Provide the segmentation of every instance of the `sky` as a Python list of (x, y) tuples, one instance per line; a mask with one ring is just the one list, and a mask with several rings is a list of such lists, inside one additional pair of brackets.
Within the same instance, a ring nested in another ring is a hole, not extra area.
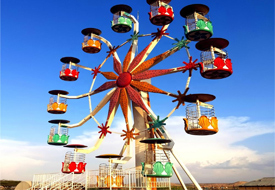
[[(61, 164), (68, 149), (47, 145), (47, 139), (51, 126), (48, 121), (54, 119), (68, 119), (73, 125), (89, 114), (88, 99), (68, 100), (68, 111), (62, 115), (55, 115), (47, 113), (47, 106), (50, 96), (47, 91), (57, 89), (69, 91), (69, 95), (79, 95), (89, 91), (92, 80), (91, 72), (81, 69), (78, 81), (70, 82), (60, 80), (59, 75), (62, 65), (60, 58), (67, 56), (80, 58), (80, 64), (93, 68), (98, 66), (106, 56), (107, 46), (103, 45), (100, 54), (87, 54), (80, 49), (83, 41), (82, 29), (91, 27), (100, 29), (103, 37), (116, 46), (129, 39), (133, 31), (123, 34), (113, 32), (110, 23), (112, 16), (110, 8), (117, 4), (126, 4), (132, 7), (132, 13), (139, 21), (141, 35), (156, 32), (159, 27), (151, 24), (148, 17), (149, 5), (144, 1), (131, 1), (121, 0), (113, 1), (67, 0), (29, 1), (1, 0), (1, 102), (0, 179), (31, 180), (34, 174), (61, 172)], [(183, 26), (186, 21), (178, 14), (182, 8), (190, 4), (202, 3), (210, 8), (209, 15), (213, 25), (214, 33), (212, 37), (220, 37), (229, 40), (229, 45), (226, 49), (233, 65), (233, 74), (228, 78), (217, 80), (211, 80), (200, 77), (199, 71), (194, 71), (188, 93), (204, 93), (216, 95), (216, 99), (211, 103), (215, 108), (215, 113), (219, 121), (219, 132), (211, 136), (193, 136), (185, 133), (182, 118), (186, 117), (185, 107), (181, 106), (166, 122), (166, 128), (175, 142), (174, 150), (199, 183), (249, 181), (265, 177), (274, 177), (274, 141), (275, 137), (274, 122), (274, 0), (268, 0), (230, 0), (218, 1), (188, 0), (182, 1), (172, 0), (170, 4), (174, 8), (175, 18), (167, 30), (170, 36), (180, 39), (184, 34)], [(89, 121), (82, 126), (69, 130), (69, 143), (78, 143), (93, 146), (97, 139), (99, 130), (95, 121)], [(105, 161), (96, 159), (96, 155), (109, 153), (110, 149), (118, 154), (124, 140), (118, 135), (113, 134), (107, 136), (101, 147), (93, 153), (86, 155), (87, 169), (92, 170), (98, 169), (98, 164)], [(152, 84), (160, 89), (174, 93), (183, 92), (188, 75), (187, 72), (152, 78)], [(175, 106), (172, 98), (164, 95), (150, 93), (151, 109), (163, 119)], [(185, 50), (181, 50), (159, 64), (152, 69), (166, 69), (183, 66), (183, 61), (189, 62)], [(174, 40), (163, 38), (149, 56), (153, 57), (173, 47)], [(126, 128), (120, 107), (111, 127), (113, 131), (120, 131)], [(190, 42), (190, 53), (193, 59), (200, 59), (200, 52), (195, 47), (196, 42)], [(105, 123), (108, 110), (107, 106), (95, 116), (100, 123)], [(138, 52), (148, 45), (152, 37), (139, 38)], [(105, 91), (92, 97), (93, 108), (106, 95)], [(107, 81), (103, 76), (99, 76), (95, 82), (95, 89)], [(129, 47), (118, 49), (118, 54), (122, 62)], [(113, 71), (112, 61), (110, 58), (104, 66), (103, 71)], [(184, 181), (189, 182), (187, 177), (181, 171)], [(124, 168), (132, 167), (132, 159)]]

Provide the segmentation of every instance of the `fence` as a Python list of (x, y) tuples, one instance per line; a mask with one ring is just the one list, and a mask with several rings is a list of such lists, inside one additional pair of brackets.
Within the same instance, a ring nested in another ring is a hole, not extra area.
[(146, 177), (142, 175), (140, 170), (130, 169), (131, 170), (116, 169), (102, 168), (99, 170), (89, 170), (82, 174), (76, 174), (72, 173), (68, 174), (61, 173), (49, 174), (40, 174), (34, 175), (32, 186), (29, 190), (72, 190), (105, 189), (135, 189), (160, 188), (171, 189), (170, 182), (170, 178), (162, 178)]

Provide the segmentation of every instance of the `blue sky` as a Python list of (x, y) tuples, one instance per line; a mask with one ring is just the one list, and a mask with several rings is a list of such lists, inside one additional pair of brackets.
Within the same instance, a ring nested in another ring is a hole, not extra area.
[[(110, 26), (112, 15), (109, 9), (115, 4), (128, 4), (133, 8), (132, 14), (136, 17), (139, 10), (140, 33), (145, 34), (156, 32), (158, 27), (151, 24), (148, 18), (149, 6), (145, 1), (132, 1), (120, 0), (115, 2), (104, 0), (95, 2), (87, 0), (30, 1), (2, 0), (1, 5), (1, 148), (1, 179), (31, 180), (33, 174), (59, 172), (66, 150), (62, 147), (55, 147), (47, 145), (47, 137), (51, 126), (47, 121), (53, 119), (67, 119), (74, 123), (78, 122), (89, 113), (88, 99), (68, 100), (68, 112), (63, 115), (53, 115), (46, 112), (49, 97), (48, 90), (59, 89), (66, 90), (72, 95), (78, 95), (88, 92), (92, 81), (91, 73), (85, 70), (80, 70), (80, 78), (74, 82), (67, 82), (59, 79), (59, 73), (62, 65), (59, 59), (66, 56), (73, 56), (80, 59), (80, 64), (95, 68), (105, 59), (108, 49), (104, 44), (100, 53), (92, 55), (84, 53), (80, 48), (83, 41), (82, 29), (90, 27), (99, 28), (102, 32), (102, 36), (116, 46), (124, 42), (133, 33), (120, 34), (113, 32)], [(167, 128), (176, 143), (175, 147), (182, 156), (183, 160), (199, 182), (233, 182), (239, 180), (250, 180), (263, 177), (274, 176), (274, 1), (270, 0), (259, 1), (255, 0), (226, 0), (218, 3), (213, 1), (192, 0), (180, 1), (172, 0), (170, 4), (174, 8), (175, 19), (169, 27), (167, 32), (173, 37), (180, 39), (184, 35), (183, 26), (185, 22), (179, 13), (184, 6), (196, 3), (206, 4), (210, 8), (209, 15), (214, 27), (214, 37), (221, 37), (230, 41), (229, 45), (226, 49), (233, 64), (233, 75), (223, 80), (208, 80), (201, 77), (198, 71), (194, 72), (190, 85), (189, 93), (207, 93), (215, 95), (216, 99), (212, 103), (215, 107), (215, 113), (219, 120), (220, 133), (210, 137), (196, 137), (188, 135), (184, 132), (182, 119), (185, 115), (185, 107), (179, 108), (167, 122)], [(97, 123), (90, 121), (84, 125), (69, 131), (71, 142), (82, 143), (92, 146), (98, 136)], [(161, 89), (175, 93), (179, 90), (183, 91), (188, 74), (177, 73), (152, 79), (152, 84)], [(175, 105), (170, 97), (153, 93), (150, 97), (152, 108), (156, 114), (165, 117)], [(158, 65), (153, 69), (170, 68), (183, 66), (182, 62), (188, 60), (185, 50), (181, 50)], [(117, 138), (118, 143), (117, 147), (119, 151), (122, 138), (111, 135), (100, 150), (87, 156), (87, 169), (98, 169), (94, 156), (106, 152), (108, 143)], [(164, 37), (154, 50), (150, 56), (155, 56), (171, 48), (173, 41)], [(124, 129), (122, 116), (120, 108), (113, 125), (114, 129), (120, 130)], [(194, 59), (199, 59), (200, 53), (195, 47), (196, 42), (190, 42), (190, 53)], [(139, 38), (139, 46), (139, 52), (151, 41), (151, 37)], [(98, 113), (97, 119), (101, 124), (106, 121), (107, 107)], [(93, 106), (96, 106), (106, 92), (93, 96)], [(119, 49), (118, 54), (122, 62), (129, 46)], [(101, 70), (105, 71), (113, 71), (111, 58)], [(98, 87), (107, 80), (101, 76), (96, 80), (95, 87)], [(206, 171), (212, 174), (211, 177), (202, 175)]]

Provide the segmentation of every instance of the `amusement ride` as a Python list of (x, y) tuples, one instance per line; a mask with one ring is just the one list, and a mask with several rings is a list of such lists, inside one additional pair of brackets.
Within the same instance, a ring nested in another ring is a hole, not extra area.
[[(111, 135), (120, 135), (124, 143), (117, 155), (108, 153), (99, 155), (95, 158), (106, 158), (110, 164), (100, 164), (99, 169), (93, 179), (96, 188), (109, 189), (115, 188), (144, 189), (155, 189), (170, 186), (170, 178), (174, 173), (184, 189), (187, 189), (177, 169), (171, 159), (173, 157), (197, 188), (202, 189), (180, 159), (177, 153), (173, 151), (174, 141), (169, 134), (169, 126), (165, 127), (167, 120), (179, 107), (189, 103), (186, 107), (186, 116), (183, 120), (184, 130), (191, 135), (212, 135), (218, 133), (218, 120), (215, 114), (214, 106), (208, 103), (216, 98), (212, 94), (188, 94), (189, 86), (193, 70), (199, 70), (201, 76), (207, 79), (222, 79), (228, 77), (232, 74), (232, 64), (225, 49), (229, 44), (228, 40), (221, 38), (212, 38), (213, 32), (213, 26), (208, 16), (209, 8), (202, 4), (192, 4), (181, 9), (180, 14), (185, 20), (186, 24), (183, 26), (185, 35), (181, 40), (169, 36), (168, 28), (174, 19), (173, 9), (169, 4), (171, 0), (146, 0), (150, 7), (149, 18), (152, 24), (158, 26), (157, 31), (147, 34), (140, 34), (138, 20), (131, 14), (132, 10), (130, 6), (122, 4), (113, 6), (110, 10), (113, 15), (111, 26), (113, 32), (121, 33), (134, 32), (125, 42), (118, 46), (113, 46), (110, 41), (101, 36), (101, 30), (96, 28), (86, 28), (81, 31), (84, 37), (82, 49), (85, 53), (92, 54), (101, 53), (101, 47), (104, 43), (109, 49), (103, 62), (93, 68), (81, 65), (79, 59), (74, 57), (63, 57), (60, 61), (64, 64), (59, 74), (60, 79), (66, 81), (75, 81), (80, 77), (79, 69), (84, 69), (92, 72), (92, 83), (88, 93), (72, 96), (65, 90), (54, 90), (48, 91), (51, 95), (47, 110), (50, 114), (64, 114), (67, 110), (67, 99), (73, 99), (88, 98), (89, 104), (89, 114), (76, 124), (69, 124), (70, 121), (62, 119), (51, 120), (48, 122), (55, 125), (49, 130), (48, 145), (63, 146), (74, 150), (66, 153), (61, 170), (65, 174), (84, 174), (86, 165), (84, 156), (100, 148), (103, 141)], [(89, 120), (94, 120), (97, 125), (93, 128), (98, 130), (98, 138), (94, 145), (69, 144), (69, 135), (68, 130), (84, 125)], [(185, 88), (176, 92), (169, 92), (161, 89), (152, 84), (150, 79), (164, 75), (178, 73), (179, 71), (188, 75)], [(149, 93), (156, 93), (170, 96), (175, 105), (165, 118), (161, 118), (151, 109), (149, 97)], [(180, 50), (185, 50), (189, 59), (178, 67), (154, 70), (153, 67)], [(166, 37), (173, 41), (173, 47), (162, 53), (147, 60), (149, 55), (161, 39)], [(119, 106), (122, 111), (125, 122), (125, 128), (120, 132), (112, 131), (112, 123)], [(136, 162), (134, 180), (122, 169), (122, 165), (134, 157)], [(188, 44), (195, 41), (195, 47), (201, 52), (199, 61), (190, 55)], [(149, 44), (137, 54), (138, 41), (147, 37), (152, 37)], [(96, 115), (104, 106), (109, 106), (105, 121), (97, 120)], [(129, 49), (123, 61), (119, 57), (118, 51), (121, 47), (129, 44)], [(93, 108), (92, 103), (93, 94), (104, 93), (102, 100)], [(94, 89), (94, 85), (99, 74), (106, 78), (106, 82)], [(107, 59), (113, 59), (113, 72), (106, 64)], [(141, 185), (134, 185), (141, 181)], [(135, 146), (135, 155), (132, 154)]]

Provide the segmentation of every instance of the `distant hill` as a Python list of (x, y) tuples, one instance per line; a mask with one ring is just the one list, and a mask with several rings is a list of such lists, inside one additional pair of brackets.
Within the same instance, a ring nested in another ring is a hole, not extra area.
[(0, 180), (0, 186), (7, 187), (13, 187), (17, 186), (17, 183), (18, 185), (21, 181), (7, 180)]
[(244, 181), (239, 181), (234, 183), (236, 187), (237, 186), (242, 185), (248, 182)]
[[(248, 182), (244, 181), (237, 181), (239, 182), (229, 183), (199, 183), (200, 186), (204, 188), (212, 188), (219, 189), (224, 188), (233, 189), (233, 187), (237, 187)], [(182, 186), (178, 183), (171, 183), (171, 186)], [(192, 184), (186, 184), (187, 187), (194, 187), (194, 185)]]

